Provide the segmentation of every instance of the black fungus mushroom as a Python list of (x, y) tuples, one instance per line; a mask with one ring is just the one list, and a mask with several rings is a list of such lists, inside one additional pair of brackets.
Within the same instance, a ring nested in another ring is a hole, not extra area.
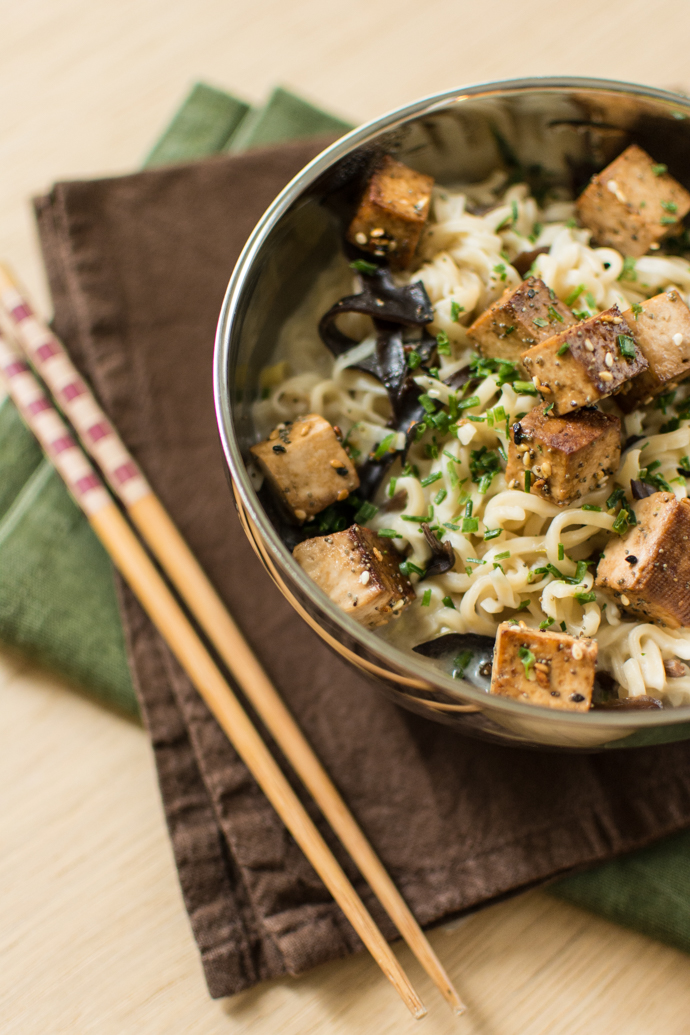
[(490, 685), (495, 639), (477, 634), (449, 633), (413, 647), (415, 652), (438, 662), (445, 671), (456, 678), (462, 678), (486, 692)]
[(658, 490), (655, 487), (645, 482), (639, 480), (631, 479), (631, 489), (632, 495), (635, 500), (640, 500), (652, 495)]
[(432, 551), (432, 558), (424, 573), (423, 578), (445, 574), (453, 569), (455, 562), (455, 554), (450, 541), (439, 541), (427, 522), (422, 522), (421, 527), (427, 543)]

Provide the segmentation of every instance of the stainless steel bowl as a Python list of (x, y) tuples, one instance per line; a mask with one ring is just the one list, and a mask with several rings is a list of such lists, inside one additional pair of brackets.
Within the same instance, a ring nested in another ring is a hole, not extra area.
[(336, 215), (337, 201), (376, 152), (389, 152), (442, 183), (479, 180), (515, 156), (524, 167), (540, 167), (559, 180), (586, 179), (634, 139), (690, 188), (690, 99), (634, 84), (567, 77), (525, 79), (476, 85), (432, 96), (392, 112), (348, 134), (311, 162), (281, 193), (254, 229), (230, 279), (219, 320), (214, 365), (214, 388), (218, 423), (236, 502), (245, 531), (272, 578), (297, 611), (322, 639), (398, 703), (421, 715), (454, 726), (461, 732), (506, 743), (583, 750), (656, 744), (690, 738), (690, 706), (660, 711), (579, 714), (555, 711), (491, 696), (436, 669), (432, 661), (393, 647), (349, 618), (308, 578), (284, 546), (255, 494), (244, 463), (254, 439), (251, 405), (258, 396), (260, 370), (270, 361), (281, 325), (305, 295), (316, 274), (341, 250), (342, 227)]

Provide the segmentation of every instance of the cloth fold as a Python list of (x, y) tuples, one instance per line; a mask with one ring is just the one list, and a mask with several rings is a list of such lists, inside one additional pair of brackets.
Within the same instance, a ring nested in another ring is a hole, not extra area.
[[(690, 752), (684, 744), (581, 756), (534, 753), (476, 742), (396, 708), (336, 656), (299, 619), (265, 574), (242, 532), (227, 488), (213, 414), (210, 372), (215, 323), (229, 273), (252, 226), (281, 187), (324, 145), (321, 140), (295, 143), (102, 181), (60, 184), (37, 204), (39, 231), (55, 305), (55, 327), (255, 649), (421, 923), (432, 924), (578, 868), (614, 857), (690, 827)], [(268, 976), (299, 973), (316, 963), (355, 951), (359, 942), (128, 590), (120, 585), (123, 618), (135, 682), (154, 749), (162, 796), (184, 896), (212, 996), (228, 995)], [(387, 937), (392, 927), (337, 844), (333, 848)]]

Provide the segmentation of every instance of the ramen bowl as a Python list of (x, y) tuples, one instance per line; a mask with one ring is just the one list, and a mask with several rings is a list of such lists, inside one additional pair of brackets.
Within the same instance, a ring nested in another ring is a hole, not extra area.
[(431, 659), (393, 645), (349, 617), (325, 595), (294, 560), (255, 491), (247, 459), (257, 436), (252, 416), (254, 402), (261, 397), (261, 371), (271, 363), (282, 326), (313, 285), (316, 276), (342, 251), (343, 217), (362, 184), (365, 172), (379, 155), (388, 153), (442, 184), (479, 181), (513, 161), (535, 176), (579, 189), (629, 143), (636, 142), (659, 162), (666, 163), (686, 188), (690, 188), (690, 99), (635, 84), (576, 78), (536, 78), (481, 84), (429, 97), (374, 120), (337, 141), (304, 168), (280, 194), (253, 231), (232, 274), (219, 319), (214, 364), (214, 389), (218, 425), (237, 509), (246, 534), (269, 574), (303, 620), (333, 649), (398, 704), (422, 716), (455, 727), (459, 732), (517, 746), (572, 750), (595, 750), (659, 744), (690, 738), (690, 706), (643, 711), (557, 711), (493, 695), (445, 671)]

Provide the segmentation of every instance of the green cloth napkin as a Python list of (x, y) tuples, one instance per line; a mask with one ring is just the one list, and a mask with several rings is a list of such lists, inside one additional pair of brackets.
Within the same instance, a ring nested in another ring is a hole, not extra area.
[[(133, 716), (139, 713), (128, 669), (110, 560), (9, 401), (0, 404), (0, 644), (64, 676), (107, 704)], [(549, 887), (553, 894), (690, 953), (690, 830), (587, 872), (564, 878)], [(320, 133), (346, 131), (350, 126), (279, 87), (263, 108), (252, 110), (244, 102), (204, 84), (197, 83), (144, 163), (149, 166), (179, 162)]]

